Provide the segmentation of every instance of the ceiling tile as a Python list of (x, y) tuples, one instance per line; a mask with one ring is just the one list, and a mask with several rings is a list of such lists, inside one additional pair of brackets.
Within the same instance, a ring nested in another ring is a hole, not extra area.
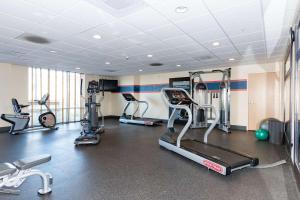
[(179, 46), (193, 45), (197, 45), (197, 42), (196, 42), (192, 39), (189, 37), (184, 35), (184, 36), (175, 37), (163, 40), (163, 42), (170, 46), (170, 47), (174, 47), (175, 48)]
[[(158, 0), (143, 0), (147, 3), (153, 8), (161, 13), (168, 18), (173, 21), (181, 20), (189, 18), (198, 17), (202, 15), (208, 14), (208, 11), (205, 6), (202, 2), (201, 0), (193, 0), (195, 1), (187, 0), (162, 0), (164, 1)], [(174, 10), (179, 6), (184, 6), (188, 8), (187, 12), (183, 13), (178, 13)]]
[(32, 29), (33, 28), (37, 26), (38, 25), (29, 21), (25, 20), (12, 16), (10, 16), (6, 14), (0, 13), (0, 23), (2, 27), (5, 27), (18, 30), (25, 32), (30, 32)]
[(62, 16), (72, 21), (78, 23), (76, 24), (86, 25), (90, 27), (93, 27), (98, 25), (107, 23), (112, 21), (116, 19), (115, 18), (102, 10), (91, 4), (85, 1), (81, 1), (74, 6), (64, 12), (63, 12)]
[[(145, 73), (174, 71), (212, 67), (227, 65), (231, 66), (243, 63), (250, 63), (269, 62), (283, 58), (289, 39), (289, 24), (297, 12), (296, 8), (297, 0), (287, 1), (286, 6), (274, 7), (272, 1), (262, 0), (263, 10), (259, 0), (198, 0), (145, 0), (121, 1), (117, 4), (112, 1), (82, 0), (10, 0), (0, 2), (0, 61), (58, 68), (72, 71), (75, 67), (81, 67), (83, 72), (110, 74), (139, 74), (138, 69), (143, 68)], [(14, 38), (25, 32), (41, 36), (50, 39), (52, 43), (45, 45), (35, 44)], [(187, 13), (178, 13), (174, 10), (179, 6), (187, 6)], [(149, 67), (150, 62), (160, 62), (165, 64), (161, 67)], [(96, 34), (102, 35), (102, 40), (96, 40), (92, 37)], [(273, 24), (265, 23), (265, 31), (263, 24), (269, 16)], [(211, 45), (216, 41), (220, 42), (221, 46), (215, 47)], [(236, 60), (230, 62), (227, 58), (235, 58)], [(105, 61), (109, 61), (111, 65), (105, 65)], [(184, 67), (176, 67), (177, 63)], [(268, 11), (272, 6), (273, 12)], [(154, 55), (149, 59), (148, 54)], [(50, 53), (53, 49), (57, 53)], [(276, 19), (272, 13), (276, 13)], [(112, 72), (111, 70), (120, 70)]]
[(115, 40), (103, 43), (103, 46), (105, 46), (113, 48), (116, 50), (125, 49), (131, 46), (132, 46), (132, 42), (131, 42), (127, 40), (121, 39), (117, 39)]
[(253, 33), (245, 33), (243, 34), (230, 37), (231, 41), (237, 46), (242, 43), (248, 43), (256, 41), (260, 41), (265, 39), (264, 36), (264, 32), (255, 32)]
[(14, 38), (22, 34), (23, 32), (24, 31), (17, 30), (12, 28), (0, 27), (0, 36), (6, 37), (9, 38)]
[(241, 43), (237, 45), (236, 46), (238, 50), (242, 53), (243, 52), (251, 51), (251, 50), (264, 48), (265, 49), (266, 44), (264, 40), (259, 40), (261, 41), (256, 41), (248, 43)]
[(136, 28), (123, 22), (119, 20), (114, 20), (116, 21), (110, 21), (109, 23), (95, 27), (95, 30), (98, 30), (101, 36), (102, 34), (106, 35), (111, 35), (117, 37), (129, 37), (127, 36), (138, 34), (140, 31)]
[(157, 27), (165, 25), (170, 23), (166, 18), (154, 10), (150, 8), (145, 8), (133, 14), (122, 18), (123, 21), (138, 28), (143, 31), (149, 30)]
[(29, 21), (33, 23), (43, 23), (46, 21), (53, 19), (55, 16), (55, 14), (48, 11), (42, 8), (33, 5), (26, 2), (22, 0), (11, 0), (7, 1), (3, 0), (5, 1), (0, 1), (0, 13), (2, 13), (20, 18), (20, 19), (24, 19)]
[(63, 41), (64, 42), (74, 46), (77, 46), (85, 49), (90, 48), (97, 45), (95, 42), (92, 42), (88, 40), (83, 39), (79, 37), (70, 37)]
[(79, 0), (44, 0), (24, 0), (30, 3), (48, 10), (55, 13), (59, 14), (75, 5), (75, 4), (79, 2)]
[(176, 21), (175, 24), (185, 32), (190, 34), (192, 33), (196, 33), (201, 32), (208, 29), (212, 29), (216, 30), (220, 28), (219, 27), (214, 18), (210, 15), (202, 15), (204, 16), (190, 18), (182, 20)]
[(74, 52), (81, 51), (85, 48), (78, 46), (77, 46), (74, 44), (70, 44), (72, 41), (69, 41), (70, 43), (62, 42), (55, 42), (48, 45), (46, 46), (49, 48), (56, 49), (66, 52)]
[(56, 30), (60, 30), (58, 31), (63, 32), (67, 35), (72, 36), (84, 31), (91, 27), (87, 26), (89, 25), (75, 23), (67, 18), (61, 17), (63, 16), (60, 16), (56, 17), (52, 20), (44, 24), (47, 26), (51, 29)]
[(146, 33), (147, 33), (156, 37), (162, 40), (170, 38), (179, 36), (183, 36), (185, 33), (172, 24), (167, 24), (167, 25), (146, 31)]
[(218, 27), (214, 29), (205, 29), (201, 31), (192, 33), (191, 36), (200, 43), (205, 43), (210, 42), (208, 43), (216, 42), (227, 37), (223, 31)]
[(249, 2), (254, 1), (260, 1), (258, 0), (225, 0), (204, 0), (205, 3), (209, 9), (209, 10), (214, 12), (216, 11), (220, 11), (234, 8), (235, 7), (239, 7), (249, 3)]
[(193, 44), (191, 45), (187, 45), (175, 47), (175, 49), (186, 53), (189, 52), (197, 52), (201, 51), (203, 52), (208, 50), (202, 46), (201, 46), (198, 44)]
[(145, 48), (146, 49), (151, 52), (153, 51), (166, 50), (172, 48), (171, 46), (170, 48), (170, 46), (166, 44), (161, 41), (153, 42), (149, 42), (147, 41), (141, 44), (139, 44), (140, 46)]
[(151, 35), (143, 33), (144, 32), (140, 32), (140, 33), (124, 38), (124, 40), (126, 39), (128, 41), (132, 44), (135, 45), (142, 45), (146, 43), (154, 43), (159, 42), (159, 40)]
[[(228, 48), (234, 48), (234, 47), (229, 39), (225, 38), (220, 39), (216, 40), (215, 40), (202, 43), (203, 46), (208, 49), (211, 50), (227, 47)], [(218, 46), (213, 46), (213, 42), (219, 42), (220, 45)]]
[(242, 6), (237, 6), (220, 11), (213, 12), (213, 14), (217, 20), (218, 22), (225, 31), (229, 37), (234, 37), (232, 36), (248, 33), (259, 32), (263, 32), (263, 22), (261, 10), (259, 1), (251, 1), (246, 4), (240, 5)]
[(227, 47), (222, 47), (211, 49), (211, 52), (215, 55), (217, 56), (225, 54), (230, 54), (234, 56), (235, 57), (240, 56), (239, 52), (232, 46), (225, 46)]

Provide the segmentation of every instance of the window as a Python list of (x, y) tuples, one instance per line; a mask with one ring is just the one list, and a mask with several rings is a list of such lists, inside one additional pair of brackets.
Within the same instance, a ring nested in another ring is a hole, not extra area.
[(38, 118), (41, 113), (46, 112), (46, 108), (39, 105), (34, 101), (40, 99), (45, 94), (49, 93), (49, 99), (48, 103), (50, 108), (55, 115), (57, 119), (57, 123), (65, 123), (77, 121), (81, 119), (82, 112), (81, 103), (80, 89), (81, 83), (81, 79), (84, 78), (84, 75), (77, 73), (67, 72), (55, 70), (36, 68), (28, 68), (28, 100), (30, 107), (29, 111), (32, 117), (31, 122), (31, 126), (35, 126), (39, 125)]

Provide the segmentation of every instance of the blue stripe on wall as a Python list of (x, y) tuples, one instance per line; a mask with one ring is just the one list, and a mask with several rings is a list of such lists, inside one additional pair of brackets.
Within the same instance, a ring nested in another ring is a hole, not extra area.
[[(125, 93), (136, 92), (134, 93), (145, 92), (160, 92), (162, 88), (169, 87), (169, 84), (158, 84), (156, 85), (133, 85), (119, 86), (117, 91), (115, 92)], [(232, 81), (231, 84), (231, 90), (247, 90), (247, 80), (241, 80), (237, 81)], [(219, 88), (220, 82), (208, 82), (207, 85), (209, 90), (219, 90)]]
[(168, 87), (170, 85), (168, 84), (159, 84), (157, 85), (139, 85), (141, 86), (137, 85), (121, 86), (118, 87), (118, 91), (117, 92), (125, 93), (128, 92), (128, 93), (131, 92), (160, 92), (162, 88)]

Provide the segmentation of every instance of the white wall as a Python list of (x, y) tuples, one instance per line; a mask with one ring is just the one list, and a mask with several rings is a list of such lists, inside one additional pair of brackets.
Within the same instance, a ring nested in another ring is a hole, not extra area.
[[(231, 124), (235, 125), (246, 126), (248, 125), (248, 90), (243, 90), (241, 91), (231, 91)], [(156, 74), (147, 75), (125, 76), (118, 77), (119, 81), (119, 85), (136, 85), (159, 84), (168, 83), (170, 78), (181, 77), (188, 76), (188, 71), (182, 71), (184, 72), (179, 72)], [(145, 100), (149, 102), (149, 109), (145, 116), (146, 117), (164, 119), (168, 119), (168, 109), (162, 100), (160, 93), (135, 93), (134, 96), (141, 100)], [(253, 73), (278, 72), (278, 79), (281, 79), (279, 71), (281, 67), (281, 63), (269, 63), (267, 64), (261, 64), (238, 66), (232, 68), (232, 72), (231, 79), (233, 80), (244, 79), (248, 79), (248, 74)], [(125, 100), (122, 98), (121, 94), (113, 94), (112, 97), (113, 108), (112, 109), (112, 114), (116, 115), (120, 115), (125, 104)], [(220, 75), (216, 74), (209, 74), (205, 76), (204, 81), (221, 80)], [(276, 107), (278, 108), (276, 117), (280, 118), (281, 114), (280, 103), (280, 97), (278, 97), (278, 101), (276, 101)]]
[[(27, 99), (28, 93), (28, 68), (23, 66), (14, 65), (12, 64), (0, 63), (0, 114), (5, 113), (13, 113), (12, 105), (11, 100), (13, 97), (18, 99), (18, 100), (20, 104), (24, 104), (29, 100)], [(9, 126), (7, 125), (9, 124), (2, 120), (0, 120), (0, 127)]]
[[(16, 97), (21, 102), (27, 102), (28, 87), (27, 89), (28, 81), (27, 79), (28, 75), (27, 67), (20, 66), (9, 64), (0, 64), (0, 89), (1, 93), (0, 98), (0, 113), (12, 113), (11, 98)], [(88, 81), (97, 80), (100, 78), (113, 79), (119, 79), (119, 85), (136, 85), (159, 84), (168, 83), (170, 78), (188, 76), (188, 71), (181, 71), (183, 72), (164, 73), (158, 74), (111, 77), (104, 77), (96, 75), (85, 75), (85, 79), (86, 79), (84, 88), (86, 88)], [(231, 124), (236, 125), (247, 126), (248, 122), (248, 91), (231, 91)], [(164, 119), (168, 119), (168, 110), (161, 98), (160, 93), (135, 93), (134, 96), (141, 100), (145, 100), (149, 102), (149, 109), (145, 116), (146, 117)], [(270, 64), (257, 65), (259, 64), (239, 66), (232, 68), (232, 79), (248, 79), (248, 74), (251, 73), (278, 72), (278, 79), (282, 79), (280, 71), (281, 67), (281, 63), (268, 63)], [(105, 98), (102, 104), (102, 111), (104, 115), (121, 115), (123, 109), (126, 103), (120, 93), (105, 92)], [(276, 112), (280, 119), (282, 115), (281, 101), (279, 97), (275, 103), (278, 108)], [(205, 77), (204, 81), (215, 80), (220, 80), (220, 77), (214, 74)], [(2, 120), (0, 120), (0, 127), (8, 125)], [(132, 112), (132, 108), (128, 110)]]
[[(101, 104), (101, 111), (104, 116), (113, 115), (115, 115), (116, 114), (112, 114), (114, 109), (114, 105), (112, 104), (112, 100), (113, 96), (111, 92), (105, 92), (104, 97), (104, 99), (102, 103)], [(98, 81), (98, 80), (103, 78), (104, 79), (115, 79), (112, 77), (103, 76), (95, 75), (94, 75), (89, 74), (85, 75), (85, 82), (83, 86), (83, 90), (84, 90), (86, 94), (88, 83), (88, 82), (94, 80)], [(102, 93), (100, 93), (97, 95), (97, 99), (98, 101), (102, 94)]]

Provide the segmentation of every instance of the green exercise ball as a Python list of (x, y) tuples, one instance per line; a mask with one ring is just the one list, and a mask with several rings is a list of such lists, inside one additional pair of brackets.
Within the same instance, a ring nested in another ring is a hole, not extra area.
[(255, 134), (257, 139), (260, 140), (266, 140), (268, 138), (269, 134), (267, 130), (263, 129), (260, 129), (256, 130)]

